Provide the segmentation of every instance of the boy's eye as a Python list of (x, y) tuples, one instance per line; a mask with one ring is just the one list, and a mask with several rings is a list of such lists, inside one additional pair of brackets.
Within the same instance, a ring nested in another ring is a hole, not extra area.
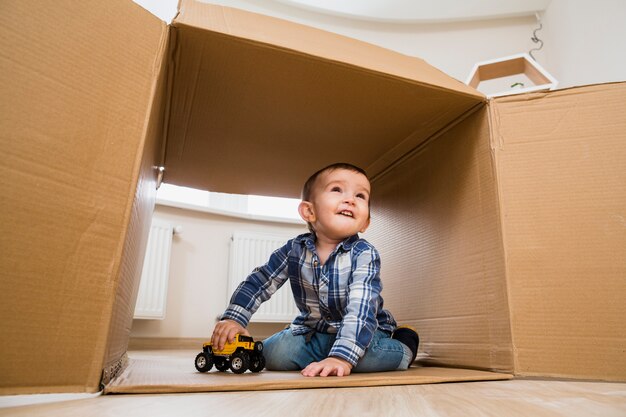
[(357, 198), (364, 199), (366, 198), (364, 194), (360, 193), (359, 192), (356, 196)]
[(341, 188), (337, 186), (333, 187), (332, 186), (331, 192), (341, 192)]

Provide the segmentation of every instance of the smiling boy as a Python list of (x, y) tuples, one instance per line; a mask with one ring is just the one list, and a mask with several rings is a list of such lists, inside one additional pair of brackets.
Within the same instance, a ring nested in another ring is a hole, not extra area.
[(416, 331), (406, 327), (398, 327), (391, 313), (383, 308), (379, 253), (371, 244), (357, 235), (366, 231), (370, 223), (370, 201), (371, 187), (365, 171), (353, 165), (338, 163), (319, 170), (308, 179), (304, 186), (299, 211), (300, 216), (307, 222), (310, 232), (295, 238), (273, 253), (266, 264), (258, 268), (243, 281), (234, 293), (229, 306), (214, 330), (211, 341), (220, 348), (237, 334), (249, 334), (245, 328), (257, 308), (286, 282), (290, 282), (295, 301), (300, 313), (289, 327), (264, 341), (266, 366), (270, 370), (300, 370), (304, 376), (345, 376), (353, 372), (374, 372), (408, 368), (415, 358), (419, 341)]

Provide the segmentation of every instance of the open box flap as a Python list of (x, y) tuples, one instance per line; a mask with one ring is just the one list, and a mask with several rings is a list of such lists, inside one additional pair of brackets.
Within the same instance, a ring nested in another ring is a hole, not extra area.
[(442, 72), (419, 58), (406, 55), (359, 40), (286, 20), (233, 8), (210, 4), (195, 0), (182, 0), (179, 7), (179, 13), (173, 21), (173, 26), (178, 27), (187, 26), (218, 33), (253, 43), (258, 43), (333, 62), (358, 67), (363, 70), (380, 73), (414, 82), (453, 91), (460, 95), (466, 95), (480, 99), (485, 98), (482, 93)]
[(174, 50), (172, 61), (174, 72), (174, 88), (171, 100), (165, 164), (165, 182), (215, 191), (297, 197), (306, 177), (321, 166), (338, 161), (347, 161), (362, 166), (375, 175), (458, 117), (486, 100), (482, 94), (428, 65), (421, 59), (410, 57), (352, 39), (278, 19), (224, 7), (185, 1), (178, 16), (173, 23)]
[[(124, 273), (127, 241), (131, 240), (137, 250), (131, 263), (139, 264), (145, 236), (129, 226), (133, 218), (144, 220), (146, 211), (135, 208), (149, 206), (155, 195), (147, 185), (140, 201), (134, 202), (139, 182), (154, 186), (155, 178), (142, 161), (159, 64), (168, 26), (131, 1), (99, 2), (56, 1), (53, 7), (45, 7), (35, 2), (10, 1), (3, 3), (0, 15), (0, 75), (2, 127), (0, 141), (3, 157), (0, 167), (0, 217), (5, 227), (1, 236), (2, 260), (0, 271), (0, 390), (2, 394), (99, 391), (103, 367), (114, 331), (115, 312), (120, 304), (116, 296), (137, 283), (138, 277)], [(127, 328), (130, 317), (121, 317)]]
[(156, 351), (139, 351), (129, 352), (129, 366), (119, 376), (104, 387), (104, 394), (115, 394), (130, 393), (134, 394), (242, 391), (259, 391), (328, 388), (364, 387), (429, 384), (456, 382), (507, 380), (513, 377), (509, 374), (464, 369), (423, 367), (412, 366), (406, 371), (363, 373), (354, 372), (344, 377), (305, 377), (297, 371), (270, 371), (264, 370), (258, 373), (250, 372), (235, 374), (230, 371), (220, 372), (213, 367), (209, 372), (203, 373), (197, 371), (192, 363), (198, 351), (180, 350), (160, 350)]

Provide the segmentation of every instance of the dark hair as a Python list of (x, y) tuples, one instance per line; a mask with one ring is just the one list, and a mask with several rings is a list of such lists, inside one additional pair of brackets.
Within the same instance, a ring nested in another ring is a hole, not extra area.
[(311, 191), (315, 182), (320, 175), (326, 172), (342, 169), (351, 171), (359, 173), (363, 175), (369, 179), (365, 170), (354, 165), (347, 163), (334, 163), (319, 170), (310, 176), (305, 183), (303, 187), (301, 196), (302, 200), (306, 201), (310, 201), (311, 195)]
[[(319, 170), (310, 176), (305, 183), (303, 187), (301, 197), (303, 201), (310, 201), (311, 197), (311, 193), (314, 185), (319, 176), (324, 173), (340, 169), (351, 171), (362, 174), (369, 179), (365, 170), (361, 168), (351, 164), (347, 163), (334, 163), (323, 168)], [(308, 227), (311, 232), (314, 232), (313, 228), (311, 224), (307, 222)]]

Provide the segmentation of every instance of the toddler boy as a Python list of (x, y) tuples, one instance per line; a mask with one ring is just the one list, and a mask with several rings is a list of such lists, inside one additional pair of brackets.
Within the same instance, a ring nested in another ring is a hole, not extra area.
[(220, 349), (238, 333), (248, 335), (246, 327), (251, 317), (261, 304), (289, 280), (299, 313), (289, 327), (264, 341), (264, 352), (267, 370), (300, 370), (304, 376), (345, 376), (353, 372), (374, 372), (408, 368), (415, 358), (419, 341), (417, 333), (408, 327), (398, 327), (391, 313), (383, 308), (379, 253), (371, 244), (357, 235), (366, 231), (370, 223), (370, 183), (364, 170), (353, 165), (338, 163), (324, 168), (312, 175), (304, 185), (299, 211), (300, 216), (307, 222), (310, 232), (296, 237), (272, 254), (266, 264), (254, 270), (239, 286), (233, 295), (229, 306), (214, 329), (211, 341)]

